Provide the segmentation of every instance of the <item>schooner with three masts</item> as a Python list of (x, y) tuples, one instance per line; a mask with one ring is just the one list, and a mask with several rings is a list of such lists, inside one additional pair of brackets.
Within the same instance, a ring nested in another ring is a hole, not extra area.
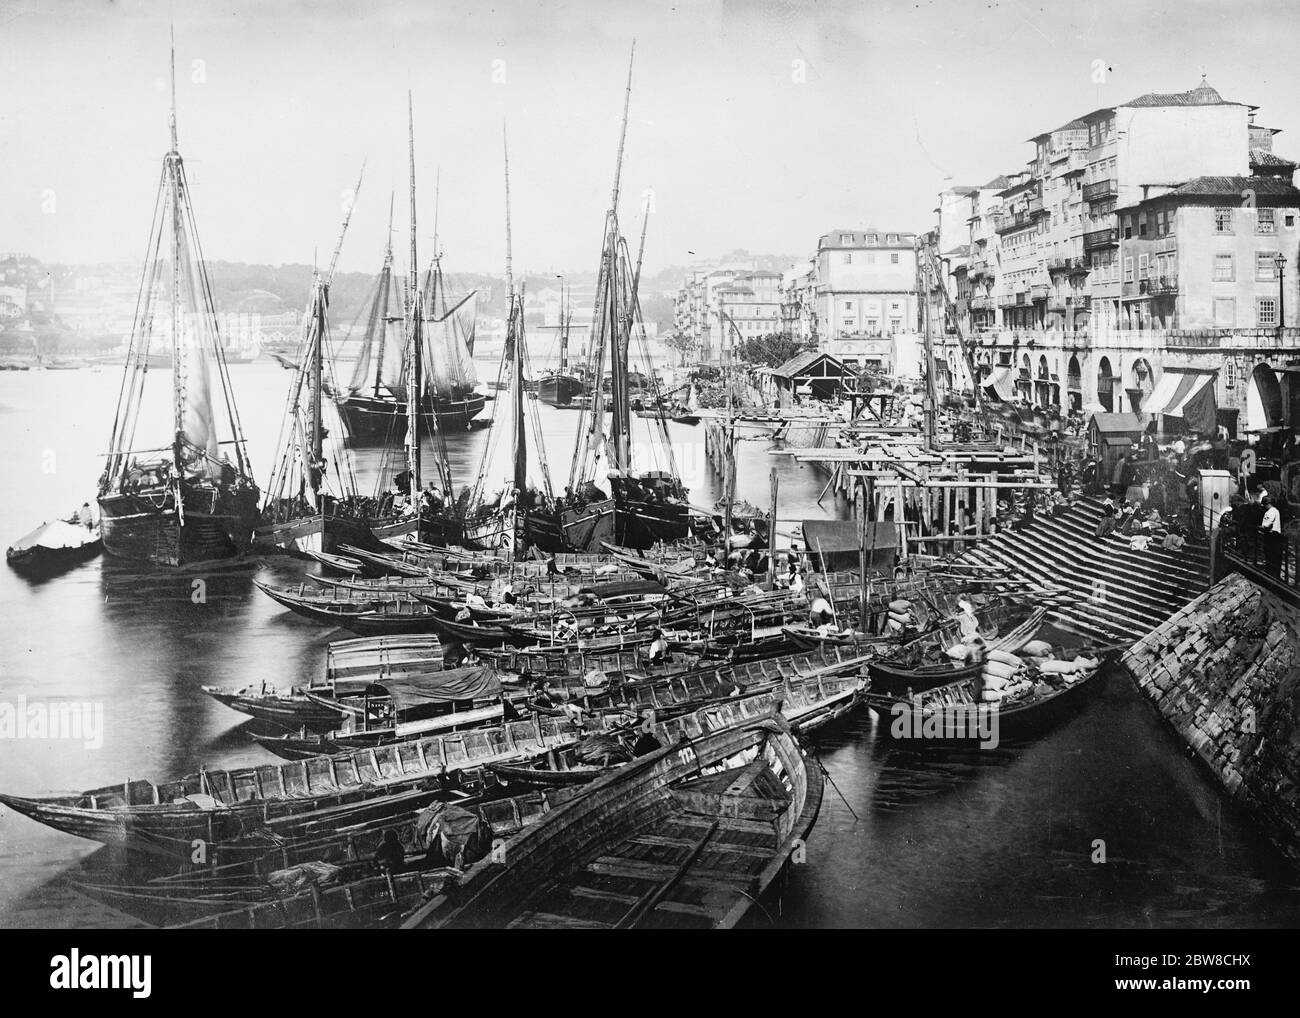
[[(174, 41), (171, 60), (170, 149), (164, 158), (124, 372), (107, 457), (98, 492), (105, 551), (111, 555), (170, 566), (234, 557), (247, 549), (258, 514), (258, 498), (227, 367), (204, 258), (195, 225), (189, 185), (177, 142)], [(137, 449), (136, 435), (142, 409), (154, 335), (159, 318), (172, 361), (171, 435), (168, 446)], [(219, 437), (218, 416), (225, 420), (227, 439)], [(219, 407), (213, 401), (214, 377), (220, 397)]]

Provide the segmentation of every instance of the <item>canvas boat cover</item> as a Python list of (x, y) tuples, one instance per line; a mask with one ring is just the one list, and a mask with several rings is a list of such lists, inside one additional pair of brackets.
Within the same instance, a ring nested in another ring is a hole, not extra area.
[(392, 699), (397, 710), (401, 712), (427, 704), (498, 698), (501, 694), (502, 687), (495, 669), (486, 665), (473, 665), (460, 668), (387, 678), (367, 688), (372, 695), (386, 693)]

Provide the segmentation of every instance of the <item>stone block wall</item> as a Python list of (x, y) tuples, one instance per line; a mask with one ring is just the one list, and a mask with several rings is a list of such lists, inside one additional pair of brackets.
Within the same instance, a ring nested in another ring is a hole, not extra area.
[(1182, 609), (1127, 650), (1121, 661), (1165, 720), (1291, 861), (1300, 867), (1300, 613), (1239, 575), (1233, 573)]

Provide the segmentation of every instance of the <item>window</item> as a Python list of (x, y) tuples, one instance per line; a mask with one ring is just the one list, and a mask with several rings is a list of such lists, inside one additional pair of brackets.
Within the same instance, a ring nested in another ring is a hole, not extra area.
[(840, 244), (848, 244), (852, 243), (853, 238), (853, 234), (840, 234)]
[(852, 260), (852, 253), (846, 252), (843, 256), (843, 262), (846, 264), (851, 264)]
[(873, 234), (869, 234), (866, 239), (868, 244), (874, 245), (878, 243), (878, 235)]
[(897, 302), (890, 302), (890, 309), (891, 313), (896, 314), (901, 313), (901, 303)]
[(1262, 234), (1271, 234), (1275, 233), (1275, 210), (1270, 208), (1259, 208), (1257, 211), (1258, 216), (1257, 221), (1257, 233)]
[(1134, 266), (1132, 257), (1126, 257), (1123, 261), (1123, 282), (1128, 283), (1133, 282), (1134, 276)]
[(891, 258), (891, 264), (899, 264), (899, 254), (895, 252), (896, 253), (891, 253), (890, 260)]
[(875, 335), (879, 335), (879, 319), (873, 318), (869, 318), (865, 320), (865, 330), (868, 334)]
[(874, 265), (875, 261), (875, 253), (867, 253), (866, 258), (866, 263), (869, 265)]
[(1233, 208), (1215, 208), (1214, 215), (1214, 232), (1221, 234), (1229, 234), (1233, 233)]
[(1233, 256), (1231, 253), (1221, 253), (1215, 255), (1213, 280), (1218, 281), (1232, 281), (1235, 277), (1234, 271)]
[(1216, 327), (1230, 328), (1235, 326), (1235, 298), (1215, 298), (1214, 303), (1214, 322)]
[(848, 302), (846, 301), (844, 305), (844, 312), (852, 312), (853, 308), (852, 302)]
[(1147, 218), (1145, 214), (1140, 214), (1138, 218), (1138, 237), (1147, 237)]
[(1275, 298), (1257, 298), (1257, 324), (1261, 327), (1277, 326), (1277, 302)]
[(1126, 239), (1131, 239), (1133, 235), (1132, 228), (1132, 221), (1131, 217), (1127, 215), (1123, 217), (1122, 223), (1123, 237)]
[(901, 324), (901, 319), (895, 318), (890, 318), (890, 334), (898, 334), (901, 330), (902, 322)]
[(1277, 278), (1276, 252), (1256, 252), (1256, 281), (1263, 281), (1273, 280)]
[(1295, 214), (1286, 214), (1284, 217), (1284, 224), (1287, 229), (1292, 229), (1295, 225)]
[(1231, 389), (1235, 387), (1236, 377), (1236, 367), (1235, 362), (1229, 358), (1224, 361), (1225, 377), (1225, 384), (1226, 388)]
[(1150, 273), (1149, 268), (1149, 255), (1143, 252), (1138, 259), (1138, 272), (1139, 278), (1144, 280), (1149, 278)]

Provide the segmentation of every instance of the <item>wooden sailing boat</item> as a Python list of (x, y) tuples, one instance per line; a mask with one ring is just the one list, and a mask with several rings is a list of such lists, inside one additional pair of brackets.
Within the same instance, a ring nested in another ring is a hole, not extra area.
[[(410, 273), (406, 306), (405, 375), (408, 382), (404, 407), (406, 431), (406, 469), (396, 480), (399, 490), (406, 493), (405, 521), (375, 531), (376, 535), (388, 538), (407, 534), (434, 545), (460, 544), (462, 534), (461, 522), (456, 509), (450, 468), (440, 415), (428, 411), (424, 374), (428, 349), (425, 336), (426, 302), (420, 283), (418, 268), (415, 161), (412, 100), (408, 92), (408, 138), (410, 190)], [(422, 485), (421, 417), (425, 421), (434, 439), (438, 484), (436, 491), (432, 481), (427, 491)]]
[[(421, 318), (424, 348), (419, 353), (424, 372), (421, 385), (413, 389), (408, 371), (409, 358), (397, 359), (387, 335), (388, 324), (397, 320), (387, 314), (394, 282), (391, 270), (391, 245), (373, 298), (367, 328), (348, 391), (337, 402), (352, 438), (362, 441), (385, 440), (404, 425), (406, 403), (412, 390), (420, 395), (420, 412), (435, 419), (430, 425), (444, 431), (465, 430), (486, 405), (486, 398), (475, 391), (476, 379), (472, 357), (475, 338), (477, 291), (472, 291), (448, 307), (435, 226), (435, 257), (426, 277), (422, 300), (415, 305)], [(413, 265), (411, 290), (416, 289), (416, 271)], [(374, 368), (373, 382), (369, 376), (372, 359)]]
[(559, 364), (557, 370), (542, 377), (538, 383), (538, 400), (554, 407), (569, 407), (576, 397), (582, 395), (586, 388), (582, 380), (570, 372), (569, 359), (569, 346), (572, 318), (571, 296), (567, 294), (566, 288), (561, 287)]
[[(175, 566), (235, 556), (247, 549), (258, 514), (258, 489), (253, 482), (195, 224), (188, 183), (177, 141), (173, 42), (170, 149), (164, 159), (159, 190), (106, 467), (98, 485), (104, 549), (110, 555)], [(161, 448), (136, 449), (135, 434), (143, 400), (155, 322), (160, 310), (168, 328), (173, 369), (171, 443)], [(220, 387), (230, 438), (219, 439), (212, 389), (212, 374)], [(235, 461), (221, 451), (222, 444), (233, 447)]]
[[(570, 473), (568, 504), (599, 512), (602, 521), (594, 527), (558, 527), (569, 548), (594, 550), (602, 540), (637, 548), (648, 548), (657, 542), (683, 539), (689, 532), (689, 512), (662, 414), (655, 415), (651, 451), (661, 468), (649, 471), (637, 470), (633, 462), (631, 434), (632, 405), (631, 388), (636, 375), (630, 368), (630, 351), (634, 339), (645, 351), (645, 339), (638, 298), (640, 253), (634, 268), (619, 226), (618, 208), (632, 74), (630, 61), (611, 205), (607, 213), (593, 324), (594, 331), (588, 375), (593, 380), (591, 407), (584, 407)], [(606, 496), (598, 482), (603, 461), (613, 498)], [(597, 382), (604, 379), (607, 362), (610, 374), (609, 393)], [(608, 403), (610, 420), (607, 432), (604, 417)], [(640, 248), (644, 251), (644, 228)]]
[[(481, 466), (463, 519), (463, 539), (466, 547), (497, 551), (512, 557), (521, 538), (520, 502), (526, 498), (531, 503), (534, 494), (528, 490), (524, 361), (526, 356), (522, 296), (514, 290), (512, 268), (508, 147), (505, 153), (506, 236), (506, 277), (509, 306), (506, 341), (503, 348), (502, 369), (509, 369), (509, 430), (503, 432), (494, 427), (484, 448)], [(510, 444), (510, 476), (505, 488), (490, 501), (484, 487), (494, 459), (493, 452), (507, 439)], [(548, 474), (544, 483), (550, 487)]]
[(253, 547), (297, 553), (332, 553), (340, 543), (380, 549), (380, 542), (371, 534), (368, 513), (375, 505), (359, 496), (350, 466), (343, 448), (335, 448), (333, 482), (325, 448), (326, 428), (323, 418), (327, 403), (323, 396), (329, 385), (323, 373), (330, 362), (327, 356), (329, 291), (351, 215), (349, 208), (327, 273), (314, 277), (311, 300), (304, 324), (304, 336), (289, 393), (274, 472), (266, 489), (261, 523), (254, 532)]

